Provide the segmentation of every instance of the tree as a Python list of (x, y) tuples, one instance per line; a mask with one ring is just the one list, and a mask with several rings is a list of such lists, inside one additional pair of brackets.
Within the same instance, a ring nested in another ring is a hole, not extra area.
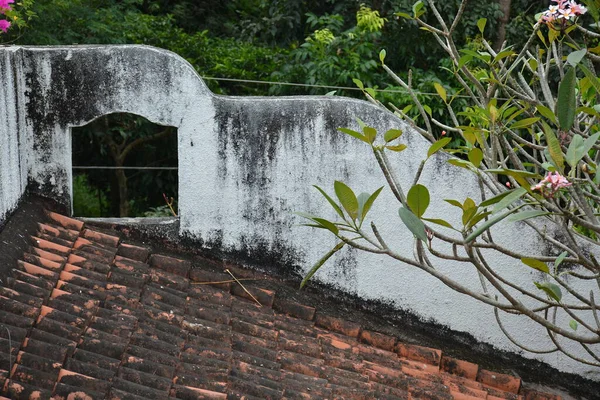
[[(393, 250), (373, 222), (370, 231), (362, 226), (381, 189), (359, 195), (340, 181), (333, 183), (337, 200), (318, 187), (339, 218), (334, 221), (306, 214), (311, 227), (330, 231), (340, 242), (307, 273), (302, 285), (335, 253), (345, 246), (383, 255), (431, 274), (447, 286), (493, 308), (499, 327), (509, 340), (526, 351), (541, 353), (559, 352), (581, 363), (600, 367), (600, 294), (586, 283), (596, 281), (600, 289), (600, 264), (593, 254), (600, 248), (600, 170), (600, 115), (596, 100), (600, 94), (600, 80), (594, 70), (594, 62), (600, 61), (596, 44), (580, 45), (600, 36), (574, 20), (587, 11), (577, 3), (564, 1), (543, 13), (524, 46), (519, 50), (507, 46), (495, 51), (483, 36), (487, 20), (479, 19), (476, 23), (481, 36), (478, 49), (459, 48), (453, 38), (455, 28), (465, 13), (467, 1), (463, 0), (454, 19), (446, 20), (433, 0), (429, 0), (427, 9), (422, 1), (417, 2), (411, 15), (403, 15), (431, 34), (452, 60), (452, 71), (469, 101), (467, 107), (457, 109), (454, 100), (457, 91), (449, 92), (439, 84), (436, 89), (447, 110), (444, 121), (434, 118), (407, 83), (385, 64), (385, 52), (379, 54), (383, 67), (398, 84), (409, 92), (423, 122), (422, 126), (397, 107), (396, 112), (432, 143), (409, 188), (404, 188), (395, 177), (394, 166), (388, 161), (386, 152), (402, 152), (408, 145), (396, 142), (403, 132), (393, 129), (381, 134), (373, 127), (363, 126), (362, 132), (344, 128), (340, 130), (371, 147), (387, 183), (399, 204), (398, 214), (401, 222), (415, 237), (415, 254), (412, 258)], [(461, 226), (453, 225), (437, 216), (424, 217), (431, 201), (429, 190), (419, 183), (423, 169), (430, 157), (453, 141), (450, 137), (438, 137), (434, 126), (454, 135), (458, 144), (453, 150), (462, 158), (451, 158), (447, 163), (474, 172), (482, 190), (482, 201), (450, 199), (445, 200), (457, 209)], [(502, 221), (523, 222), (544, 241), (550, 253), (539, 251), (524, 254), (495, 241), (490, 229)], [(523, 315), (547, 331), (548, 348), (531, 348), (514, 339), (502, 324), (502, 313)], [(543, 278), (533, 282), (507, 279), (498, 268), (486, 260), (486, 250), (512, 258), (516, 263), (540, 272)], [(472, 266), (481, 281), (481, 290), (474, 290), (436, 268), (435, 261), (452, 260)], [(594, 1), (587, 4), (597, 27), (599, 13)], [(422, 17), (427, 10), (434, 15), (436, 23), (428, 23)], [(547, 233), (544, 224), (551, 224), (556, 231), (554, 237)], [(577, 345), (581, 351), (575, 353), (566, 343)], [(366, 92), (372, 103), (381, 105)], [(542, 48), (534, 51), (534, 43)], [(584, 244), (592, 246), (588, 252)]]

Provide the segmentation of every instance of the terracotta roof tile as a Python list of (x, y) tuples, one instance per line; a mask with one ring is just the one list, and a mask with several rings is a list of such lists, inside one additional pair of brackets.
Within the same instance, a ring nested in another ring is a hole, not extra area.
[[(146, 247), (123, 243), (118, 235), (100, 232), (85, 226), (80, 221), (49, 212), (47, 221), (39, 221), (37, 234), (32, 237), (32, 245), (15, 264), (5, 287), (0, 285), (0, 325), (7, 327), (11, 337), (10, 353), (0, 352), (0, 394), (0, 398), (107, 399), (335, 399), (501, 399), (556, 400), (556, 396), (522, 388), (520, 378), (481, 369), (475, 364), (444, 356), (440, 350), (398, 342), (396, 337), (366, 329), (354, 322), (321, 313), (312, 306), (277, 296), (277, 289), (262, 287), (256, 280), (242, 287), (228, 274), (217, 270), (228, 267), (237, 278), (253, 278), (252, 272), (203, 259), (193, 262), (166, 255), (154, 254)], [(0, 328), (0, 346), (9, 348), (8, 333)]]

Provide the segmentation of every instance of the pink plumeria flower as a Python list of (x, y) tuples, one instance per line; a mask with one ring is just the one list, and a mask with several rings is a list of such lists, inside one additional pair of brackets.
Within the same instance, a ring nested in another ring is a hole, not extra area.
[(557, 172), (549, 172), (545, 178), (537, 184), (530, 189), (536, 191), (540, 191), (544, 197), (553, 197), (555, 193), (561, 189), (566, 188), (573, 185), (563, 176)]
[(0, 30), (6, 33), (9, 28), (10, 28), (11, 24), (9, 21), (5, 20), (0, 20)]

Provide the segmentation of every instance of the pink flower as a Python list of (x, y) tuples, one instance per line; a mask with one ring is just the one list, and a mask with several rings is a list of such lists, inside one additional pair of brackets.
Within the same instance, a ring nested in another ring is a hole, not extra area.
[(0, 0), (0, 14), (5, 14), (6, 12), (11, 10), (11, 8), (9, 4), (14, 3), (14, 0)]
[(0, 30), (6, 33), (9, 28), (10, 28), (11, 24), (9, 21), (5, 20), (0, 20)]
[(546, 197), (553, 197), (556, 192), (561, 189), (568, 187), (572, 185), (566, 178), (557, 172), (549, 172), (545, 178), (536, 185), (531, 188), (533, 190), (538, 190)]

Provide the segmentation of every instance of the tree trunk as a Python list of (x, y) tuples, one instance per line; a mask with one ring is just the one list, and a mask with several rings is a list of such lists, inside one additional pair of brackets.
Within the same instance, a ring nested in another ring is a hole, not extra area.
[(511, 3), (512, 0), (497, 0), (500, 6), (500, 10), (503, 12), (503, 16), (499, 20), (499, 24), (497, 29), (497, 33), (495, 41), (493, 45), (494, 50), (499, 51), (504, 43), (506, 36), (506, 27), (510, 19)]
[[(128, 187), (127, 189), (127, 177), (123, 169), (118, 169), (114, 171), (118, 183), (119, 191), (119, 217), (129, 217)], [(116, 167), (122, 167), (124, 163), (117, 163)]]

